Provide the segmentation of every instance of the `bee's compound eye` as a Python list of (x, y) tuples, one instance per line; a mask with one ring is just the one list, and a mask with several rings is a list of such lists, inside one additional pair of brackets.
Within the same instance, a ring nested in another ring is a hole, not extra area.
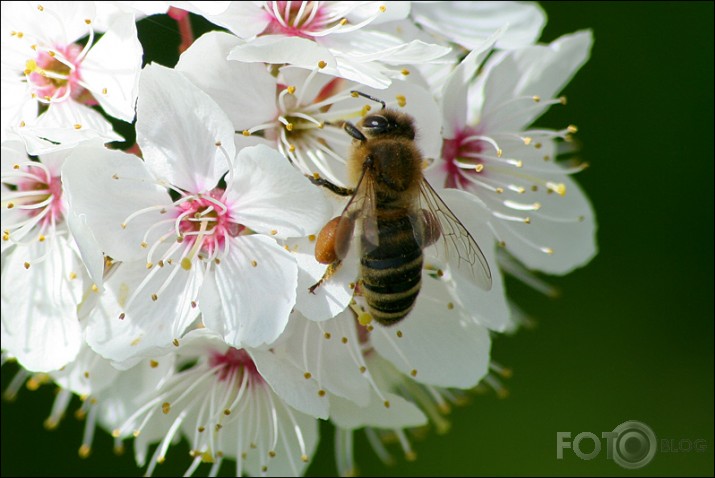
[(377, 132), (383, 132), (387, 130), (389, 126), (389, 122), (385, 117), (377, 115), (373, 115), (365, 118), (363, 122), (363, 127), (367, 129), (376, 131)]

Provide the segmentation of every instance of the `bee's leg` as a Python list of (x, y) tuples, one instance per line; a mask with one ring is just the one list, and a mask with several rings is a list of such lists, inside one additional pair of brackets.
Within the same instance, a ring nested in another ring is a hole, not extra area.
[(324, 187), (328, 189), (334, 193), (341, 196), (351, 196), (355, 193), (354, 189), (350, 188), (343, 187), (336, 185), (325, 179), (320, 177), (318, 173), (314, 173), (313, 175), (305, 175), (313, 184), (319, 186)]
[(325, 272), (319, 281), (311, 286), (308, 289), (311, 294), (315, 294), (315, 290), (327, 280), (336, 272), (337, 272), (342, 263), (343, 262), (339, 259), (329, 264)]

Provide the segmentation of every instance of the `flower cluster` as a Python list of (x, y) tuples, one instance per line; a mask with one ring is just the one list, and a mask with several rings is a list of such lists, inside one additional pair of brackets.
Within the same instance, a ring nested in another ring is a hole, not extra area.
[[(564, 36), (549, 44), (537, 44), (546, 17), (537, 4), (514, 2), (2, 2), (2, 361), (17, 360), (22, 370), (5, 392), (12, 396), (23, 381), (53, 381), (60, 389), (47, 425), (57, 426), (74, 394), (81, 396), (88, 427), (79, 454), (89, 454), (95, 428), (111, 432), (117, 447), (132, 439), (137, 463), (151, 474), (179, 438), (189, 441), (188, 475), (208, 461), (215, 475), (226, 459), (235, 464), (236, 475), (302, 475), (316, 450), (319, 420), (329, 420), (336, 429), (336, 457), (340, 474), (354, 473), (353, 432), (364, 430), (379, 456), (387, 456), (381, 439), (395, 435), (407, 458), (413, 458), (408, 432), (429, 423), (445, 429), (444, 411), (482, 381), (499, 389), (490, 352), (492, 334), (517, 329), (522, 315), (505, 293), (504, 272), (541, 288), (533, 272), (564, 274), (587, 263), (595, 253), (595, 220), (589, 201), (571, 176), (584, 166), (556, 160), (575, 131), (574, 125), (557, 130), (531, 126), (550, 106), (566, 104), (559, 92), (589, 57), (593, 37), (587, 30)], [(413, 118), (421, 171), (440, 211), (457, 229), (420, 248), (416, 300), (406, 319), (389, 326), (373, 318), (361, 272), (372, 233), (363, 230), (337, 268), (316, 261), (322, 228), (352, 201), (333, 192), (350, 190), (360, 202), (349, 159), (361, 133), (353, 124), (380, 110), (380, 105)], [(183, 39), (179, 62), (170, 68), (144, 58), (135, 23), (155, 14), (168, 14), (178, 22)], [(200, 15), (217, 27), (194, 40), (190, 17)], [(472, 277), (457, 265), (477, 253), (481, 269)], [(119, 123), (133, 123), (136, 145), (117, 132)], [(447, 258), (440, 245), (449, 241), (457, 246)]]

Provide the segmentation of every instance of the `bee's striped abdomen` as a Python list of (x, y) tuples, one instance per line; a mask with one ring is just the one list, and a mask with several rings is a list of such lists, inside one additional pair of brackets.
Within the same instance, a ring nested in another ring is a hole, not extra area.
[(413, 307), (420, 289), (423, 258), (422, 250), (415, 239), (412, 225), (408, 217), (405, 215), (400, 217), (378, 218), (379, 243), (378, 247), (363, 254), (361, 261), (361, 273), (363, 293), (373, 318), (383, 325), (391, 325), (405, 317)]

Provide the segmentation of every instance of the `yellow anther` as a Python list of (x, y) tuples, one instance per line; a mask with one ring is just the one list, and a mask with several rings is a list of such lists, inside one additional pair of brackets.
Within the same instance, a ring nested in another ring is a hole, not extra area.
[(357, 319), (360, 324), (361, 325), (365, 326), (371, 323), (373, 319), (371, 315), (367, 312), (362, 312), (358, 317)]
[(83, 459), (87, 458), (90, 454), (91, 450), (90, 446), (87, 444), (82, 444), (79, 449), (78, 452), (79, 457)]
[(565, 196), (566, 192), (566, 185), (563, 183), (559, 183), (547, 182), (546, 186), (550, 191), (554, 191), (555, 192), (561, 196)]

